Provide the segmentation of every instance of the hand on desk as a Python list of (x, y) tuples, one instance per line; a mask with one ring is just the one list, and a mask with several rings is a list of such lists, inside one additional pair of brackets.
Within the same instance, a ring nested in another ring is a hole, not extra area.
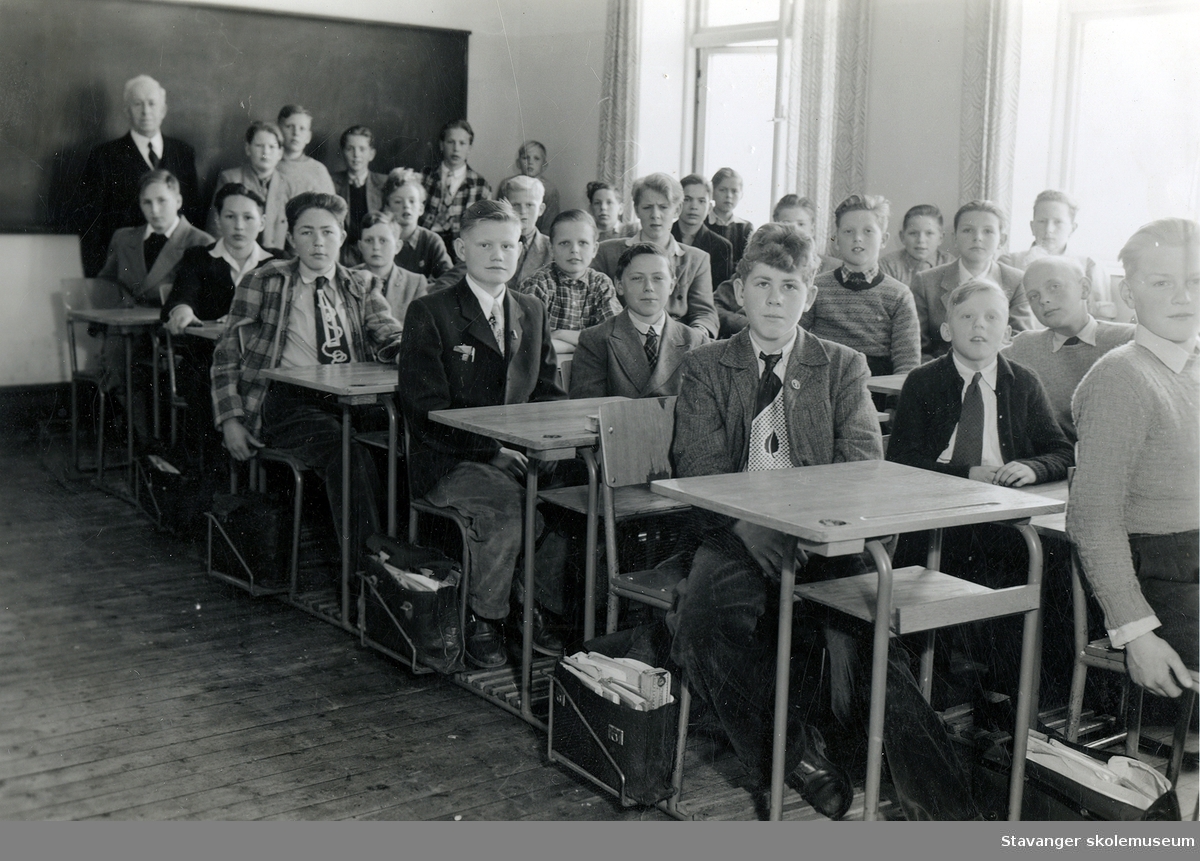
[[(743, 543), (753, 558), (767, 575), (777, 580), (782, 574), (784, 552), (788, 541), (788, 536), (781, 532), (745, 521), (739, 520), (734, 523), (732, 531)], [(796, 550), (797, 568), (801, 568), (807, 561), (807, 556), (802, 551)]]
[(173, 335), (178, 336), (191, 324), (200, 324), (201, 322), (195, 315), (193, 310), (189, 305), (181, 304), (172, 309), (171, 313), (168, 320), (165, 325), (166, 329)]
[(528, 461), (526, 456), (520, 452), (502, 447), (498, 453), (489, 463), (510, 475), (519, 483), (524, 483), (528, 467)]
[(239, 419), (233, 418), (226, 420), (222, 425), (222, 430), (225, 447), (237, 461), (246, 461), (254, 455), (255, 449), (262, 448), (265, 444), (252, 435), (244, 426)]
[(1019, 487), (1035, 483), (1037, 478), (1032, 468), (1020, 461), (1012, 461), (1000, 467), (991, 467), (983, 466), (970, 468), (968, 478), (981, 482), (1011, 487)]
[(1192, 688), (1192, 683), (1189, 672), (1176, 651), (1165, 641), (1154, 633), (1149, 632), (1132, 640), (1125, 645), (1126, 665), (1130, 678), (1134, 683), (1159, 696), (1178, 697), (1184, 688)]

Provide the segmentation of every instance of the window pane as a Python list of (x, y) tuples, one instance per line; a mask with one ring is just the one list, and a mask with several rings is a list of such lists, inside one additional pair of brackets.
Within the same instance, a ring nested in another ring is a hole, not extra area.
[(1200, 62), (1194, 39), (1181, 34), (1200, 33), (1200, 10), (1191, 9), (1175, 13), (1117, 17), (1089, 22), (1084, 28), (1080, 68), (1080, 110), (1075, 131), (1073, 185), (1081, 204), (1078, 235), (1071, 243), (1092, 256), (1112, 261), (1127, 238), (1143, 223), (1167, 216), (1200, 217)]
[(712, 27), (779, 20), (780, 15), (780, 0), (708, 0), (704, 25)]
[(709, 53), (706, 83), (703, 140), (704, 163), (702, 172), (709, 177), (720, 167), (732, 167), (744, 177), (744, 192), (736, 213), (757, 225), (769, 220), (771, 184), (776, 74), (776, 51), (759, 53)]

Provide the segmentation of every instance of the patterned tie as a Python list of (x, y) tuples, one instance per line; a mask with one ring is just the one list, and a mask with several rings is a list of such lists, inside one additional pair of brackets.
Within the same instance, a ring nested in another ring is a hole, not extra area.
[(658, 335), (652, 327), (647, 330), (645, 337), (644, 349), (647, 361), (651, 369), (655, 368), (658, 355)]
[(1072, 336), (1064, 341), (1063, 346), (1074, 346), (1080, 344), (1081, 340), (1076, 336)]
[(967, 389), (963, 399), (955, 443), (950, 462), (951, 465), (972, 467), (981, 466), (983, 442), (984, 406), (980, 387), (981, 373), (976, 371)]
[(329, 283), (328, 277), (320, 276), (315, 281), (315, 306), (316, 340), (318, 360), (322, 364), (345, 363), (351, 361), (346, 331), (339, 317), (335, 306), (327, 294), (325, 288)]
[(782, 353), (767, 355), (760, 352), (759, 357), (764, 363), (764, 367), (757, 392), (755, 417), (772, 404), (782, 387), (782, 382), (774, 372), (775, 367), (782, 357)]
[(502, 356), (505, 355), (505, 344), (504, 331), (499, 323), (494, 307), (488, 319), (489, 325), (491, 329), (498, 348)]
[(145, 239), (143, 248), (145, 265), (147, 272), (152, 268), (167, 241), (167, 236), (157, 233), (153, 233)]
[(147, 152), (148, 160), (152, 167), (152, 168), (156, 169), (159, 167), (160, 159), (157, 153), (155, 152), (153, 142), (149, 142)]

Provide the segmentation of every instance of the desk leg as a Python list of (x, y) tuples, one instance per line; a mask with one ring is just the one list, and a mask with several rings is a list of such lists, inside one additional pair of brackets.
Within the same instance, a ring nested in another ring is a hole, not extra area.
[(133, 402), (132, 359), (132, 348), (133, 334), (126, 334), (123, 336), (124, 342), (124, 353), (126, 392), (125, 391), (127, 434), (127, 465), (126, 472), (128, 489), (136, 500), (137, 490), (135, 480), (134, 445)]
[(533, 652), (533, 626), (532, 621), (534, 600), (535, 556), (536, 538), (535, 534), (538, 485), (538, 462), (530, 458), (527, 469), (524, 526), (524, 599), (523, 603), (521, 673), (521, 715), (528, 722), (536, 726), (542, 725), (533, 715), (531, 704), (531, 684)]
[(388, 443), (387, 466), (388, 473), (387, 488), (387, 533), (390, 538), (397, 538), (397, 462), (398, 428), (399, 422), (396, 405), (393, 397), (385, 395), (382, 400), (388, 416)]
[(864, 796), (864, 821), (877, 821), (883, 750), (883, 735), (886, 698), (886, 686), (893, 583), (891, 561), (881, 542), (877, 540), (867, 542), (866, 547), (876, 565), (878, 576), (878, 585), (872, 655), (872, 668), (868, 730), (868, 754)]
[(161, 398), (158, 361), (159, 357), (158, 342), (155, 335), (152, 331), (150, 335), (151, 341), (152, 406), (152, 425), (153, 437), (156, 441), (161, 439), (160, 398)]
[(796, 538), (789, 536), (783, 551), (783, 569), (781, 573), (779, 618), (778, 627), (776, 677), (769, 820), (780, 821), (782, 813), (790, 672), (790, 656), (792, 633), (792, 622), (796, 568)]
[(342, 404), (342, 496), (341, 515), (342, 523), (341, 588), (341, 624), (345, 629), (350, 630), (349, 617), (349, 598), (351, 570), (351, 558), (353, 551), (350, 540), (351, 444), (353, 432), (350, 405)]
[[(1041, 609), (1039, 601), (1039, 607), (1024, 614), (1021, 660), (1013, 739), (1013, 759), (1009, 791), (1009, 821), (1019, 821), (1021, 816), (1028, 735), (1034, 707), (1034, 694), (1035, 672), (1040, 662), (1038, 651), (1040, 645)], [(1017, 527), (1025, 540), (1029, 556), (1028, 585), (1040, 590), (1043, 571), (1043, 556), (1040, 538), (1035, 528), (1027, 522)]]
[(582, 455), (588, 471), (588, 482), (586, 527), (584, 584), (584, 642), (593, 638), (595, 631), (595, 599), (594, 590), (596, 575), (596, 561), (598, 537), (598, 470), (594, 448), (583, 448)]

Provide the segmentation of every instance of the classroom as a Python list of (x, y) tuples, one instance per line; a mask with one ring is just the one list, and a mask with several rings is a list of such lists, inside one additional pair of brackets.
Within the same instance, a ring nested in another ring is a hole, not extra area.
[[(1, 0), (0, 250), (10, 311), (0, 323), (0, 570), (6, 604), (0, 627), (0, 820), (676, 821), (1074, 821), (1100, 835), (1124, 822), (1200, 819), (1196, 697), (1200, 602), (1200, 61), (1186, 34), (1200, 32), (1200, 4), (1165, 0)], [(1009, 826), (1004, 846), (1051, 846)]]

